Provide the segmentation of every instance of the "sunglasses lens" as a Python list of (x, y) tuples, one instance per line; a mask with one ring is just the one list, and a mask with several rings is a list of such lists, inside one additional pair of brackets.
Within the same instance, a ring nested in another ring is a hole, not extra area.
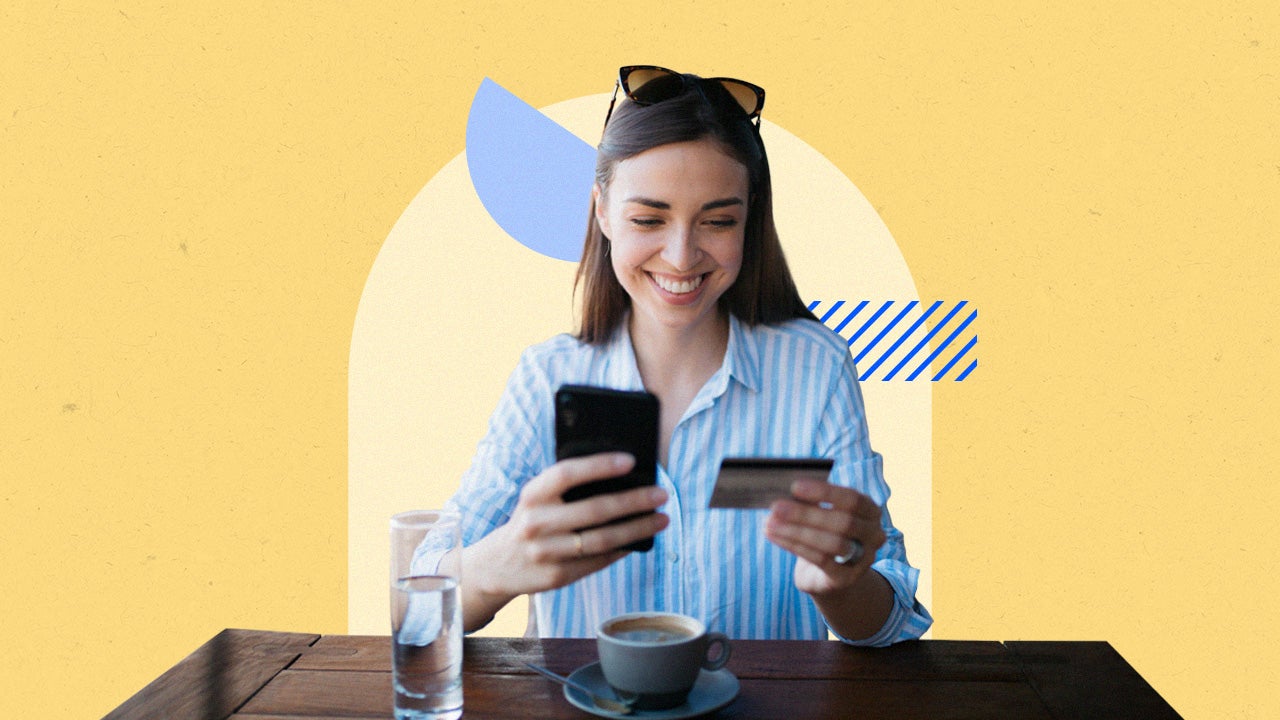
[(684, 84), (683, 78), (679, 75), (667, 70), (659, 68), (638, 68), (631, 71), (624, 80), (624, 89), (629, 97), (634, 101), (640, 104), (653, 104), (673, 98), (682, 91)]
[[(685, 90), (685, 77), (670, 70), (654, 66), (629, 66), (620, 69), (620, 84), (627, 97), (637, 104), (650, 105), (673, 99)], [(705, 98), (707, 90), (718, 96), (716, 102), (732, 100), (751, 118), (757, 117), (761, 112), (764, 96), (763, 90), (749, 83), (729, 78), (716, 78), (702, 81), (701, 87)], [(717, 90), (710, 90), (718, 85)]]
[(732, 80), (719, 80), (724, 88), (743, 109), (749, 117), (753, 117), (760, 112), (760, 98), (756, 90), (747, 84)]

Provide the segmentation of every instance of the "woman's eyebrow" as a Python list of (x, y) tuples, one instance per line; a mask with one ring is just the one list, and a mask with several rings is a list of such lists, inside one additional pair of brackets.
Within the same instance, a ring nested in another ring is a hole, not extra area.
[(736, 197), (729, 197), (708, 202), (701, 207), (703, 211), (711, 210), (724, 207), (739, 205), (743, 205), (744, 201), (740, 198)]
[[(670, 203), (660, 200), (639, 196), (627, 198), (625, 202), (639, 204), (657, 209), (665, 210), (669, 210), (671, 207)], [(745, 204), (743, 200), (737, 197), (729, 197), (711, 201), (704, 204), (701, 209), (704, 211)]]
[(627, 198), (625, 202), (639, 204), (658, 209), (667, 210), (671, 208), (670, 204), (664, 201), (649, 198), (641, 196), (635, 196)]

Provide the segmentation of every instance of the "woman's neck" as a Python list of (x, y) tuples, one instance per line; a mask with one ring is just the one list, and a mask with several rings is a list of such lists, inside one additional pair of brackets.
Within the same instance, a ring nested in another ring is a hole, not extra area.
[(665, 467), (675, 427), (707, 380), (722, 366), (727, 347), (729, 334), (729, 319), (719, 313), (696, 328), (677, 329), (650, 324), (633, 313), (627, 322), (637, 365), (645, 388), (659, 398), (660, 412), (658, 462)]
[(718, 313), (697, 327), (687, 328), (672, 328), (661, 326), (633, 313), (630, 317), (628, 326), (638, 368), (645, 387), (662, 396), (664, 390), (693, 387), (694, 393), (722, 365), (729, 338), (729, 321), (727, 316)]

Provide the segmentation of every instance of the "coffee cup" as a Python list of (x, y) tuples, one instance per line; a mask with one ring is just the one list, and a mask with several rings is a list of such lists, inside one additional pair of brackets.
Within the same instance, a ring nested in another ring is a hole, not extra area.
[[(714, 671), (724, 667), (730, 656), (730, 640), (721, 632), (708, 632), (701, 621), (681, 614), (661, 612), (640, 612), (616, 616), (601, 623), (597, 630), (597, 644), (602, 672), (606, 681), (617, 693), (638, 695), (634, 707), (639, 710), (660, 710), (675, 707), (683, 704), (702, 670)], [(718, 653), (711, 657), (711, 651), (717, 645)]]

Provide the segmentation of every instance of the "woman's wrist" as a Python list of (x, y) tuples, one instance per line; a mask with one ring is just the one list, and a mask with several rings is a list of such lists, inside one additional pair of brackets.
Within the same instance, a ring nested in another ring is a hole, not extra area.
[(810, 593), (830, 627), (842, 636), (857, 640), (871, 637), (881, 629), (891, 613), (894, 600), (894, 591), (888, 581), (879, 573), (868, 567), (864, 573), (850, 586), (823, 593)]
[(496, 565), (488, 556), (488, 551), (494, 533), (477, 543), (463, 550), (462, 595), (464, 628), (468, 633), (477, 630), (488, 624), (499, 610), (515, 598), (515, 594), (507, 593), (501, 585), (502, 572), (495, 572)]

